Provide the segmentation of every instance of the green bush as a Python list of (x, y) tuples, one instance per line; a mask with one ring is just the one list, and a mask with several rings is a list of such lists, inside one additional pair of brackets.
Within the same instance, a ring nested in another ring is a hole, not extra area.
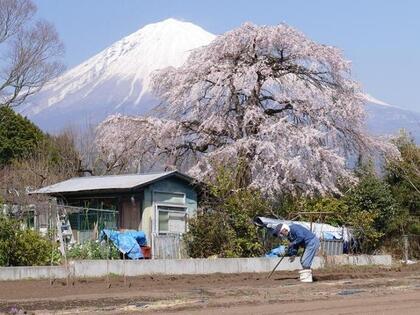
[(356, 236), (363, 240), (362, 245), (364, 251), (370, 251), (379, 247), (384, 240), (389, 239), (396, 236), (400, 238), (408, 219), (408, 213), (394, 198), (390, 187), (386, 182), (377, 176), (376, 176), (372, 168), (366, 167), (359, 171), (359, 182), (356, 186), (349, 190), (344, 199), (348, 207), (347, 217), (349, 222), (355, 227)]
[(50, 265), (52, 259), (54, 264), (59, 263), (60, 258), (57, 246), (56, 244), (38, 234), (36, 231), (21, 229), (19, 221), (4, 216), (0, 216), (0, 266), (21, 266), (44, 265)]
[(56, 245), (49, 240), (42, 237), (36, 232), (32, 230), (24, 230), (19, 232), (16, 241), (15, 247), (15, 251), (12, 256), (14, 259), (11, 264), (17, 266), (46, 265), (51, 264), (51, 259), (53, 260), (52, 264), (58, 264), (60, 260), (61, 256)]
[(230, 250), (233, 246), (232, 242), (235, 237), (235, 233), (229, 225), (223, 213), (213, 212), (205, 212), (199, 214), (189, 221), (189, 231), (184, 235), (184, 239), (187, 250), (189, 256), (194, 258), (205, 257), (216, 255), (224, 257), (226, 256), (230, 256)]
[(17, 232), (19, 228), (18, 221), (11, 220), (4, 216), (0, 214), (0, 266), (9, 266), (10, 258), (13, 248), (16, 237)]
[(208, 190), (201, 198), (200, 203), (200, 214), (189, 222), (189, 230), (184, 237), (189, 255), (192, 257), (208, 257), (212, 255), (217, 255), (223, 257), (248, 257), (259, 256), (263, 254), (265, 250), (258, 230), (252, 221), (255, 216), (271, 213), (271, 208), (268, 202), (263, 198), (259, 192), (248, 188), (241, 188), (238, 183), (236, 174), (237, 170), (232, 170), (220, 168), (214, 181), (207, 186)]
[(346, 194), (345, 199), (347, 205), (352, 212), (360, 212), (365, 211), (374, 214), (373, 227), (379, 231), (384, 233), (392, 231), (395, 227), (394, 225), (396, 217), (399, 213), (399, 206), (392, 194), (389, 185), (376, 176), (373, 172), (368, 170), (363, 172), (360, 177), (359, 183)]
[(86, 242), (82, 244), (77, 244), (67, 251), (67, 258), (70, 259), (120, 259), (120, 254), (118, 250), (112, 243), (104, 242), (100, 242), (91, 240)]

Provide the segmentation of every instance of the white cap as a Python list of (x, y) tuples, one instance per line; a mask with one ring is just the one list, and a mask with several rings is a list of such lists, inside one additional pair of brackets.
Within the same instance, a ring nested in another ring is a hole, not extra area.
[(282, 226), (281, 230), (285, 230), (289, 232), (290, 230), (290, 229), (289, 225), (284, 223)]

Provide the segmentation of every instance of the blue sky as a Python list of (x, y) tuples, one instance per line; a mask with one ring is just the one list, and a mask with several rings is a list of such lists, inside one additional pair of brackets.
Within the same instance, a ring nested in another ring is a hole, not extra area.
[(366, 91), (377, 98), (394, 105), (420, 112), (420, 1), (414, 0), (363, 0), (350, 0), (346, 1), (332, 0), (279, 0), (265, 1), (213, 0), (207, 1), (177, 0), (34, 0), (38, 7), (38, 15), (54, 23), (66, 47), (65, 64), (70, 68), (92, 56), (116, 41), (148, 24), (172, 17), (195, 23), (210, 32), (220, 34), (238, 26), (247, 21), (262, 25), (272, 25), (284, 22), (298, 29), (317, 42), (336, 46), (342, 49), (346, 58), (353, 62), (353, 76), (361, 82)]

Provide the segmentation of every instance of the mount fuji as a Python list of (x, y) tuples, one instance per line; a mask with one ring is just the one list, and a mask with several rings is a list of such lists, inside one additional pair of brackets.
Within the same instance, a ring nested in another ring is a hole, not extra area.
[[(191, 23), (172, 19), (168, 19), (163, 21), (145, 26), (136, 32), (116, 42), (109, 47), (77, 66), (69, 70), (45, 87), (26, 104), (19, 108), (19, 112), (29, 118), (46, 131), (54, 133), (69, 126), (82, 128), (88, 124), (96, 124), (111, 114), (117, 113), (126, 114), (145, 114), (161, 101), (153, 97), (150, 85), (150, 74), (154, 71), (169, 66), (179, 66), (184, 63), (193, 49), (209, 44), (216, 36)], [(420, 113), (405, 110), (385, 103), (374, 98), (369, 95), (365, 95), (367, 103), (368, 127), (373, 134), (393, 134), (401, 128), (407, 129), (420, 143)]]
[(20, 113), (26, 116), (43, 129), (50, 132), (56, 132), (65, 127), (72, 126), (81, 126), (88, 124), (95, 124), (103, 120), (107, 116), (114, 113), (131, 114), (144, 114), (160, 102), (152, 96), (150, 85), (150, 75), (153, 71), (170, 66), (179, 66), (183, 64), (192, 50), (211, 42), (216, 36), (193, 24), (172, 19), (168, 19), (161, 22), (147, 25), (136, 32), (116, 42), (109, 47), (77, 66), (69, 70), (45, 87), (24, 106), (19, 109)]

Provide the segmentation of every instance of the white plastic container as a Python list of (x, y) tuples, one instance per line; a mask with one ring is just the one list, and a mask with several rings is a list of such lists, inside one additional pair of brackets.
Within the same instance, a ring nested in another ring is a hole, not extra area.
[(303, 282), (313, 282), (312, 274), (312, 270), (310, 269), (299, 270), (300, 281)]

